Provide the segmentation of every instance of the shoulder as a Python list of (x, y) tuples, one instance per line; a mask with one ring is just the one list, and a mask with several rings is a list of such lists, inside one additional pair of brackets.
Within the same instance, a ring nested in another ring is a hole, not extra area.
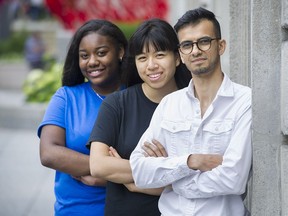
[(239, 98), (243, 98), (243, 97), (251, 99), (251, 93), (252, 95), (251, 88), (242, 84), (237, 83), (233, 81), (226, 75), (225, 75), (223, 87), (221, 90), (224, 95), (226, 94), (228, 96), (232, 96), (236, 99)]
[(181, 100), (182, 97), (186, 95), (188, 88), (189, 87), (185, 87), (185, 88), (180, 89), (171, 93), (167, 95), (162, 99), (160, 103), (171, 101), (175, 101), (173, 102), (180, 100)]
[(88, 97), (84, 97), (84, 95), (88, 93), (91, 94), (87, 89), (88, 85), (85, 83), (83, 83), (78, 85), (72, 86), (63, 86), (58, 89), (55, 93), (52, 98), (56, 98), (55, 97), (59, 98), (59, 97), (65, 100), (68, 100), (73, 99), (77, 100), (78, 98), (82, 100)]
[(141, 86), (140, 84), (136, 84), (136, 85), (129, 87), (120, 91), (118, 91), (114, 92), (107, 96), (104, 100), (105, 102), (120, 101), (125, 101), (135, 97), (137, 95), (141, 93)]
[(88, 90), (89, 90), (89, 86), (90, 86), (88, 82), (86, 82), (73, 86), (64, 86), (59, 89), (61, 91), (66, 93), (67, 94), (72, 94), (76, 95), (78, 94), (82, 94)]
[(245, 100), (250, 101), (251, 104), (252, 93), (251, 88), (247, 86), (241, 84), (235, 83), (233, 83), (234, 91), (235, 96), (238, 98), (243, 98)]
[(189, 98), (188, 93), (188, 87), (185, 87), (185, 88), (175, 91), (167, 95), (162, 99), (157, 108), (158, 112), (161, 110), (162, 114), (165, 113), (165, 109), (168, 113), (169, 112), (174, 109), (176, 109), (182, 106), (185, 107), (186, 102), (187, 104), (187, 99)]

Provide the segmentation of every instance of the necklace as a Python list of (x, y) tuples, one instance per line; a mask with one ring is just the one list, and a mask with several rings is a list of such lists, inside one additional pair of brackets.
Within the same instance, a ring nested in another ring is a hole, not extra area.
[(105, 99), (99, 95), (94, 89), (94, 88), (91, 87), (94, 92), (98, 98), (102, 101)]

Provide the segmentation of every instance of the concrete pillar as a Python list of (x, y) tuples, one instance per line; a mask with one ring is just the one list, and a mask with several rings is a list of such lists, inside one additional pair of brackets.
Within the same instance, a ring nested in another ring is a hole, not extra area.
[(287, 65), (288, 59), (288, 0), (276, 0), (272, 1), (264, 0), (246, 0), (239, 2), (235, 0), (230, 1), (230, 13), (231, 17), (230, 32), (231, 47), (230, 52), (231, 78), (245, 84), (250, 84), (252, 88), (253, 126), (253, 176), (249, 185), (248, 202), (248, 206), (253, 216), (281, 216), (288, 216), (288, 174), (287, 170), (288, 164), (288, 138), (283, 134), (288, 134), (288, 96), (287, 92), (288, 88), (288, 69)]
[(251, 49), (251, 37), (250, 32), (251, 8), (250, 0), (246, 0), (240, 1), (236, 0), (232, 0), (230, 3), (230, 78), (234, 81), (246, 85), (251, 86), (251, 55), (250, 57)]
[(288, 0), (282, 0), (281, 17), (281, 25), (282, 35), (281, 58), (281, 120), (282, 118), (281, 127), (282, 131), (284, 135), (286, 135), (283, 143), (280, 150), (280, 155), (281, 183), (281, 208), (283, 216), (288, 216), (288, 168), (287, 170), (288, 164), (288, 124)]
[(281, 80), (281, 28), (280, 24), (281, 6), (281, 0), (276, 0), (272, 1), (266, 0), (253, 0), (251, 6), (251, 67), (252, 83), (253, 117), (253, 180), (252, 184), (253, 188), (252, 197), (252, 215), (261, 215), (274, 216), (281, 215), (281, 186), (280, 182), (281, 178), (281, 174), (279, 154), (283, 138), (280, 127), (281, 119), (281, 90), (280, 86)]

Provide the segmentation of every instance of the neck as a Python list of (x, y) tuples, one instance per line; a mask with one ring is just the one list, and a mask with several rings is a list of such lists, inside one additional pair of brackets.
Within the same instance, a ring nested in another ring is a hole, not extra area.
[(200, 102), (201, 111), (203, 116), (205, 112), (210, 105), (213, 101), (222, 83), (224, 77), (222, 72), (221, 71), (218, 73), (214, 73), (214, 74), (210, 76), (202, 77), (194, 76), (193, 79), (194, 88), (195, 96)]
[(172, 79), (171, 81), (164, 86), (160, 88), (154, 88), (147, 84), (148, 83), (143, 83), (142, 86), (143, 91), (145, 95), (147, 98), (155, 103), (160, 103), (160, 102), (164, 96), (177, 90), (178, 90), (178, 88), (176, 84), (175, 79)]
[(111, 84), (104, 86), (106, 85), (95, 85), (91, 83), (91, 88), (97, 93), (101, 95), (107, 95), (119, 89), (120, 87), (120, 81), (115, 81), (117, 82), (109, 83)]

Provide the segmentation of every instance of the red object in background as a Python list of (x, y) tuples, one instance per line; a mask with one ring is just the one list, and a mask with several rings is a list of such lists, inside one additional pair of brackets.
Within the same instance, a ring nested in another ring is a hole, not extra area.
[(76, 30), (83, 22), (92, 19), (106, 19), (111, 21), (122, 22), (134, 22), (144, 20), (150, 18), (156, 17), (166, 19), (168, 9), (168, 5), (167, 0), (45, 0), (47, 6), (51, 13), (59, 19), (62, 23), (66, 29)]

